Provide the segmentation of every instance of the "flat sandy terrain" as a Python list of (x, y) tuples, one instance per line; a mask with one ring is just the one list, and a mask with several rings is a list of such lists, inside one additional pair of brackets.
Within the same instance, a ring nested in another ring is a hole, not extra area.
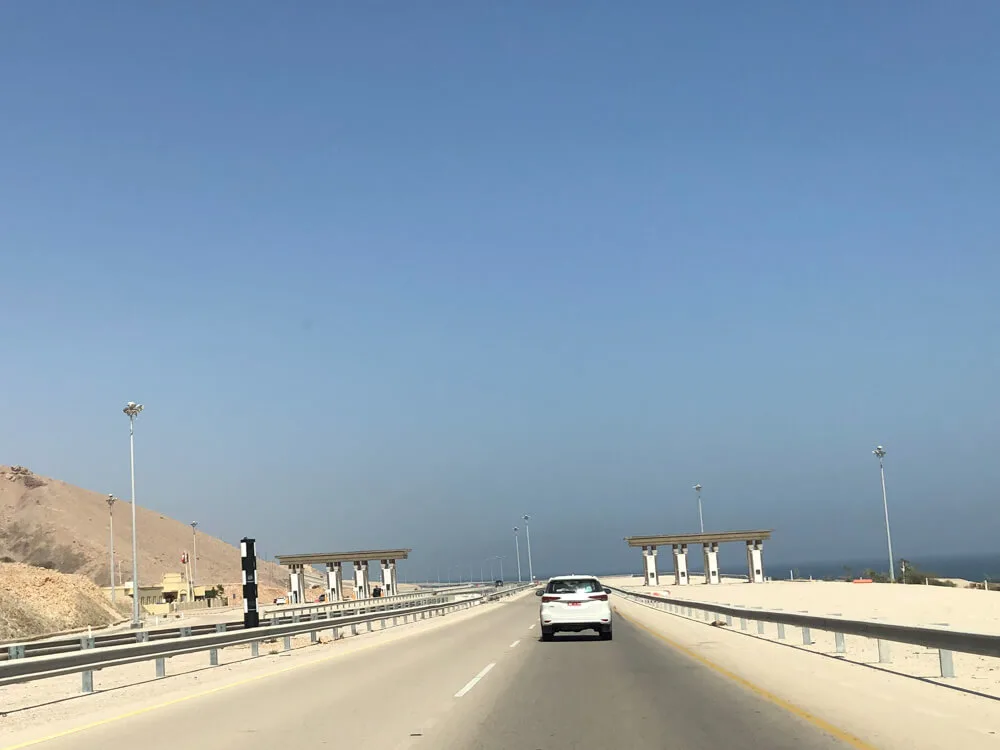
[[(777, 626), (765, 623), (761, 634), (753, 620), (753, 608), (900, 624), (996, 634), (1000, 632), (1000, 593), (944, 587), (830, 582), (792, 582), (774, 581), (762, 584), (731, 582), (710, 586), (698, 583), (682, 586), (644, 587), (640, 577), (603, 578), (605, 583), (641, 593), (660, 594), (664, 600), (721, 603), (747, 608), (747, 630), (738, 619), (729, 627), (746, 635), (778, 642)], [(934, 681), (953, 688), (961, 688), (1000, 698), (1000, 659), (954, 653), (955, 678), (940, 679), (938, 651), (904, 644), (890, 644), (892, 662), (879, 664), (877, 641), (855, 636), (845, 636), (846, 654), (836, 654), (834, 633), (812, 630), (809, 644), (803, 644), (803, 634), (798, 628), (786, 627), (786, 637), (781, 643), (801, 650)], [(693, 619), (709, 629), (702, 615), (695, 611)], [(663, 613), (667, 617), (682, 619), (677, 615)]]

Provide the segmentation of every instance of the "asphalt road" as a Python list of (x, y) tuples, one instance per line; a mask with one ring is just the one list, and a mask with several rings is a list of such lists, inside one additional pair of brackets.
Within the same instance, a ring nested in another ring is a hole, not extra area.
[(541, 643), (537, 623), (537, 599), (533, 596), (495, 605), (484, 614), (360, 652), (301, 666), (267, 678), (202, 695), (147, 712), (101, 723), (81, 732), (37, 744), (44, 750), (93, 748), (159, 750), (194, 747), (216, 750), (273, 750), (277, 748), (365, 747), (374, 750), (605, 750), (609, 748), (666, 748), (715, 750), (722, 747), (760, 747), (772, 750), (815, 750), (847, 747), (809, 724), (672, 649), (649, 634), (618, 616), (613, 640), (606, 643), (588, 635), (559, 635), (554, 642)]

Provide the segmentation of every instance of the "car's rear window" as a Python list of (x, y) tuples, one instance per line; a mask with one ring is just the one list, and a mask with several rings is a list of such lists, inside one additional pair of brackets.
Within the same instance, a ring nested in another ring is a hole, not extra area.
[(575, 579), (562, 579), (549, 581), (547, 589), (547, 593), (561, 594), (568, 594), (577, 593), (586, 594), (600, 592), (604, 590), (598, 581), (592, 578), (577, 578)]

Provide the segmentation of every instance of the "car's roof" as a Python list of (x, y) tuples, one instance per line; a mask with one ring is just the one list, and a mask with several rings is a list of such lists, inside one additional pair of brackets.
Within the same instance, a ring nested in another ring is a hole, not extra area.
[(565, 580), (569, 579), (590, 578), (596, 579), (599, 578), (595, 575), (587, 574), (569, 574), (571, 575), (553, 576), (548, 580)]

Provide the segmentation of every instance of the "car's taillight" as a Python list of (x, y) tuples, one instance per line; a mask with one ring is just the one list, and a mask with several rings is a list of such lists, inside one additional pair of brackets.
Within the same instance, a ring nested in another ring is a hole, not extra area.
[(542, 598), (542, 602), (544, 603), (548, 603), (556, 601), (558, 601), (558, 596), (553, 596), (543, 595)]
[(590, 595), (589, 598), (593, 600), (602, 601), (608, 601), (608, 594), (598, 594)]

